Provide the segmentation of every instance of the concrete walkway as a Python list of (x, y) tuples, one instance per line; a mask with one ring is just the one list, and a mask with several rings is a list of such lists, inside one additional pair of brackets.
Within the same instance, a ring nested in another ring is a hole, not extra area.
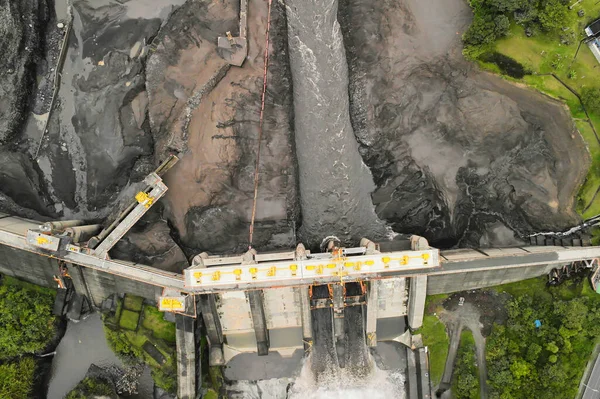
[(439, 388), (445, 391), (441, 398), (451, 398), (449, 390), (452, 383), (452, 376), (458, 348), (460, 343), (460, 336), (463, 328), (467, 328), (473, 333), (476, 349), (476, 355), (481, 399), (488, 399), (487, 372), (487, 366), (485, 360), (485, 339), (481, 332), (480, 313), (476, 306), (466, 301), (463, 306), (459, 306), (456, 310), (452, 311), (445, 310), (439, 314), (440, 318), (448, 327), (451, 332), (449, 350), (443, 376)]

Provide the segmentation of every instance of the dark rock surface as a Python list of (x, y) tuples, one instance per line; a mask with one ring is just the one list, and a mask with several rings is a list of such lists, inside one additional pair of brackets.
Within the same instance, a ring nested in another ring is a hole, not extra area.
[(105, 217), (118, 195), (131, 179), (132, 171), (136, 163), (152, 154), (152, 139), (146, 119), (146, 101), (143, 48), (157, 32), (161, 23), (160, 18), (129, 18), (130, 13), (135, 10), (135, 4), (128, 3), (122, 4), (106, 0), (101, 2), (78, 1), (73, 5), (73, 28), (69, 41), (69, 49), (64, 66), (59, 99), (52, 114), (45, 143), (40, 153), (39, 163), (50, 186), (54, 187), (52, 194), (54, 201), (60, 205), (57, 210), (67, 216), (90, 218)]
[(30, 101), (30, 97), (35, 81), (35, 74), (36, 64), (42, 57), (44, 49), (44, 37), (46, 26), (50, 18), (50, 9), (46, 0), (25, 0), (21, 1), (3, 0), (0, 3), (0, 47), (3, 53), (0, 62), (0, 144), (5, 144), (19, 133), (25, 118), (25, 113)]
[(453, 246), (506, 245), (515, 241), (505, 235), (494, 235), (499, 240), (490, 242), (491, 235), (480, 241), (487, 227), (499, 222), (514, 231), (523, 234), (541, 230), (562, 228), (577, 223), (578, 218), (573, 209), (573, 198), (585, 175), (589, 162), (584, 144), (564, 106), (540, 95), (478, 71), (462, 58), (460, 36), (470, 22), (471, 11), (464, 2), (457, 0), (443, 2), (408, 0), (370, 3), (359, 0), (343, 0), (339, 14), (350, 65), (350, 91), (352, 122), (365, 160), (373, 172), (377, 189), (373, 196), (377, 214), (390, 223), (396, 232), (421, 234), (442, 247)]

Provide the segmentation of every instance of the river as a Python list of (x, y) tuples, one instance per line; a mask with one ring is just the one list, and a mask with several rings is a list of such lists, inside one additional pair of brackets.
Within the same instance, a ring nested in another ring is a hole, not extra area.
[[(106, 366), (112, 364), (122, 366), (122, 362), (108, 346), (103, 329), (103, 323), (99, 313), (93, 313), (85, 319), (77, 323), (69, 321), (66, 332), (58, 346), (52, 364), (50, 381), (48, 388), (47, 399), (61, 399), (79, 383), (85, 376), (90, 365)], [(152, 397), (153, 383), (147, 369), (142, 376), (139, 388), (139, 393), (134, 397), (140, 399), (147, 399)]]

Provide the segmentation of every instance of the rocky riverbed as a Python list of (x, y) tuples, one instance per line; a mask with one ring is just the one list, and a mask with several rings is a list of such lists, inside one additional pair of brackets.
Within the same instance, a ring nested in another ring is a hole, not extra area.
[[(165, 177), (170, 192), (115, 249), (113, 255), (180, 271), (191, 255), (206, 250), (219, 254), (246, 250), (254, 191), (253, 183), (257, 149), (261, 148), (258, 200), (254, 246), (259, 250), (293, 247), (299, 238), (314, 246), (326, 235), (336, 234), (349, 243), (364, 235), (381, 238), (390, 231), (421, 234), (440, 247), (515, 244), (514, 235), (567, 227), (579, 221), (573, 209), (574, 197), (590, 163), (584, 144), (562, 104), (482, 72), (462, 58), (460, 36), (470, 22), (471, 11), (463, 0), (382, 0), (311, 0), (309, 5), (273, 1), (270, 54), (263, 140), (257, 143), (268, 3), (250, 0), (248, 18), (248, 56), (242, 67), (229, 66), (217, 53), (217, 37), (238, 32), (238, 1), (132, 0), (74, 0), (69, 7), (46, 0), (26, 0), (1, 9), (7, 55), (1, 62), (0, 209), (31, 218), (79, 218), (103, 220), (132, 198), (140, 181), (172, 152), (182, 159)], [(51, 110), (48, 98), (63, 39), (68, 40), (58, 93)], [(314, 11), (321, 19), (308, 18)]]

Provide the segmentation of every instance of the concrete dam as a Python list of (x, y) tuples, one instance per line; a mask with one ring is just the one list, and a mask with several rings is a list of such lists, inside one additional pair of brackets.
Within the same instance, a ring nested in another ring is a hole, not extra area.
[[(276, 356), (291, 369), (301, 363), (305, 352), (310, 352), (315, 369), (323, 371), (333, 362), (337, 367), (350, 368), (368, 362), (367, 351), (373, 354), (391, 344), (399, 354), (408, 398), (431, 398), (431, 389), (428, 377), (428, 352), (411, 332), (422, 325), (426, 295), (486, 287), (543, 275), (556, 268), (582, 261), (591, 265), (600, 254), (599, 247), (574, 246), (572, 242), (510, 248), (439, 250), (430, 246), (424, 238), (416, 236), (377, 243), (363, 237), (358, 247), (346, 248), (334, 236), (325, 239), (322, 253), (312, 253), (301, 244), (286, 252), (262, 253), (253, 249), (236, 256), (211, 256), (206, 253), (197, 254), (183, 274), (171, 273), (140, 264), (112, 259), (109, 255), (110, 249), (160, 197), (167, 189), (158, 174), (154, 173), (147, 180), (148, 186), (107, 229), (84, 225), (82, 221), (39, 222), (4, 214), (0, 214), (0, 272), (44, 286), (54, 287), (66, 268), (75, 291), (97, 307), (113, 293), (132, 293), (158, 303), (160, 309), (173, 315), (177, 325), (178, 380), (179, 398), (194, 398), (201, 383), (198, 335), (202, 328), (208, 339), (209, 366), (219, 366), (252, 363), (245, 372), (228, 376), (234, 380), (259, 380), (281, 374), (281, 370), (269, 370), (269, 356)], [(356, 351), (357, 342), (361, 342), (366, 351)]]

